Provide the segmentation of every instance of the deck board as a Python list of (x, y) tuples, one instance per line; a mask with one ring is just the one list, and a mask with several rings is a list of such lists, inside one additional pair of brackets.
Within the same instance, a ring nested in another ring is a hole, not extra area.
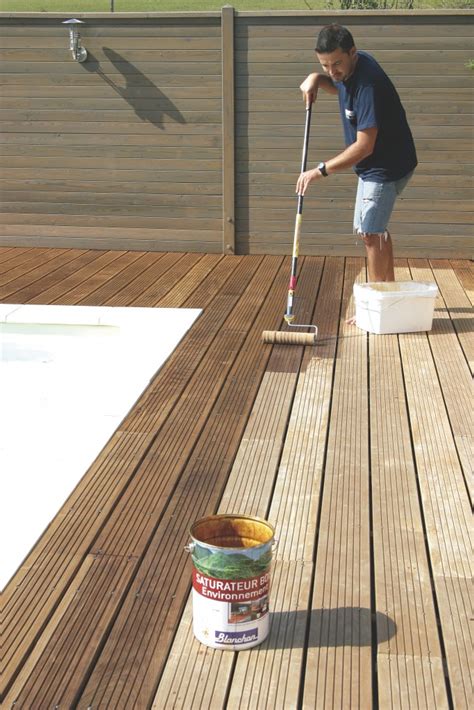
[(432, 269), (451, 319), (453, 325), (470, 368), (471, 374), (474, 374), (474, 340), (472, 336), (474, 328), (474, 321), (472, 309), (472, 304), (454, 273), (445, 261), (433, 260), (431, 263)]
[[(0, 274), (3, 274), (0, 278), (0, 284), (2, 285), (7, 282), (13, 280), (18, 273), (23, 275), (27, 270), (27, 262), (31, 261), (31, 269), (34, 269), (38, 263), (39, 255), (40, 250), (18, 249), (19, 250), (5, 248), (0, 254)], [(44, 252), (49, 251), (45, 249)]]
[(467, 296), (472, 304), (474, 304), (474, 267), (472, 261), (462, 260), (451, 260), (450, 263)]
[[(115, 625), (121, 638), (129, 637), (126, 646), (112, 634), (98, 664), (107, 663), (113, 669), (110, 681), (100, 684), (99, 673), (93, 673), (81, 699), (84, 703), (107, 702), (118, 707), (127, 702), (127, 686), (121, 687), (130, 656), (134, 654), (140, 658), (134, 673), (138, 708), (144, 703), (140, 690), (153, 684), (156, 671), (163, 662), (169, 640), (170, 620), (178, 611), (161, 588), (161, 580), (173, 577), (174, 595), (179, 598), (178, 589), (189, 589), (188, 560), (184, 548), (193, 516), (206, 513), (216, 505), (222, 485), (222, 480), (235, 455), (235, 447), (241, 436), (247, 417), (245, 410), (254, 399), (260, 380), (258, 373), (265, 366), (268, 359), (259, 344), (263, 323), (268, 322), (273, 298), (282, 298), (288, 274), (281, 267), (281, 260), (266, 259), (254, 280), (261, 283), (259, 295), (251, 282), (247, 291), (248, 303), (242, 298), (242, 314), (235, 310), (235, 322), (229, 322), (225, 343), (232, 350), (232, 337), (245, 338), (246, 345), (226, 376), (225, 371), (219, 374), (224, 381), (215, 405), (206, 417), (207, 421), (201, 435), (187, 461), (167, 511), (156, 530), (142, 565), (144, 576), (132, 584), (124, 608)], [(265, 301), (256, 319), (253, 314), (259, 299), (265, 298), (266, 292), (264, 284), (272, 283), (276, 293)], [(133, 629), (137, 626), (144, 630), (145, 641), (141, 635), (132, 639)], [(138, 588), (144, 596), (143, 604), (135, 599)], [(261, 353), (258, 360), (252, 350), (257, 346)], [(212, 376), (212, 383), (216, 387), (216, 375)], [(253, 371), (248, 367), (250, 359), (253, 363)], [(146, 621), (136, 622), (144, 616)], [(194, 498), (189, 494), (195, 489)]]
[[(6, 303), (55, 303), (88, 305), (203, 308), (202, 314), (129, 413), (5, 589), (2, 676), (3, 707), (156, 708), (263, 708), (368, 707), (467, 708), (469, 703), (469, 522), (473, 451), (472, 430), (468, 415), (471, 399), (473, 269), (467, 260), (397, 260), (397, 280), (437, 281), (440, 291), (431, 333), (370, 336), (344, 323), (353, 310), (352, 282), (365, 279), (365, 261), (355, 258), (300, 258), (297, 314), (320, 328), (317, 348), (262, 345), (260, 331), (281, 328), (290, 260), (279, 257), (41, 249), (0, 247), (0, 300)], [(215, 511), (248, 513), (274, 522), (279, 541), (272, 572), (272, 628), (267, 642), (249, 651), (234, 653), (205, 648), (193, 637), (189, 555), (184, 550), (190, 525), (197, 517)]]
[[(320, 312), (316, 308), (314, 320), (329, 341), (319, 349), (306, 349), (299, 377), (271, 506), (268, 515), (279, 533), (272, 591), (272, 602), (275, 612), (269, 639), (259, 651), (253, 650), (248, 654), (239, 654), (229, 696), (229, 707), (238, 707), (240, 696), (244, 707), (291, 707), (297, 704), (302, 671), (313, 565), (312, 561), (316, 522), (332, 375), (332, 358), (328, 355), (335, 342), (330, 337), (334, 332), (334, 322), (339, 312), (339, 299), (333, 298), (330, 308)], [(338, 278), (337, 267), (331, 259), (331, 265), (322, 281), (320, 293), (325, 295), (332, 280)]]
[(18, 248), (2, 246), (0, 249), (0, 264), (13, 258), (17, 259), (21, 254), (26, 252), (28, 248)]
[(426, 335), (422, 334), (406, 334), (399, 336), (411, 424), (415, 459), (423, 504), (427, 540), (430, 551), (433, 576), (440, 616), (442, 623), (447, 662), (451, 669), (452, 693), (457, 707), (463, 707), (469, 704), (469, 688), (470, 647), (468, 641), (465, 615), (469, 596), (468, 588), (470, 575), (470, 546), (468, 538), (470, 511), (468, 496), (452, 433), (447, 416), (430, 347)]
[[(195, 330), (184, 347), (164, 365), (159, 383), (163, 385), (156, 393), (153, 386), (146, 392), (114, 438), (112, 446), (105, 448), (103, 452), (59, 514), (53, 525), (32, 555), (32, 564), (37, 557), (49, 564), (50, 572), (43, 568), (39, 574), (45, 597), (45, 605), (41, 612), (44, 623), (61, 593), (61, 585), (54, 575), (55, 593), (51, 594), (48, 574), (55, 575), (66, 558), (68, 562), (62, 578), (62, 584), (67, 584), (69, 580), (67, 572), (76, 569), (72, 565), (77, 565), (76, 556), (92, 544), (102, 523), (120, 498), (153, 441), (151, 433), (162, 424), (189, 380), (189, 353), (197, 354), (197, 346), (201, 345), (201, 360), (208, 351), (208, 347), (217, 330), (216, 319), (220, 317), (218, 324), (232, 312), (232, 308), (238, 300), (237, 284), (245, 284), (245, 269), (250, 276), (255, 266), (261, 260), (254, 258), (231, 279), (228, 267), (214, 282), (214, 289), (209, 289), (208, 296), (211, 301), (225, 284), (236, 291), (233, 298), (226, 297), (220, 309), (218, 306), (200, 319)], [(49, 560), (49, 548), (60, 548), (64, 556), (57, 560)], [(42, 598), (32, 580), (32, 590), (34, 594), (36, 607), (41, 606)], [(14, 643), (24, 648), (29, 639), (22, 643), (21, 634), (14, 634)], [(24, 591), (23, 587), (16, 595), (15, 603), (20, 606)], [(31, 614), (28, 597), (25, 602), (27, 615)], [(139, 431), (134, 430), (135, 416), (140, 423)], [(192, 373), (199, 362), (197, 358), (193, 364)], [(38, 632), (38, 620), (35, 618), (35, 627)], [(227, 260), (228, 265), (233, 268), (232, 260)], [(148, 422), (146, 415), (149, 410), (151, 415)], [(4, 633), (8, 634), (8, 619)], [(241, 263), (236, 258), (235, 267)], [(202, 332), (207, 339), (202, 342)], [(22, 625), (20, 629), (23, 633), (26, 627)], [(152, 406), (148, 409), (147, 404), (150, 400)], [(117, 477), (116, 469), (122, 474)], [(8, 669), (5, 677), (8, 682)]]
[(369, 525), (369, 479), (367, 373), (367, 337), (346, 324), (345, 320), (353, 312), (352, 287), (354, 281), (365, 280), (363, 261), (349, 258), (346, 263), (339, 339), (334, 379), (320, 524), (312, 605), (312, 622), (310, 628), (304, 694), (304, 707), (372, 707), (371, 633), (370, 628), (371, 586), (360, 581), (370, 574)]
[[(78, 302), (79, 305), (96, 306), (114, 306), (114, 298), (118, 298), (118, 294), (132, 287), (132, 283), (150, 268), (158, 261), (163, 258), (164, 254), (147, 252), (133, 252), (133, 254), (127, 253), (128, 257), (128, 262), (121, 271), (110, 278), (103, 283), (97, 288), (81, 298)], [(126, 303), (123, 305), (130, 305)]]
[(43, 254), (35, 255), (24, 264), (20, 264), (15, 268), (13, 267), (6, 270), (2, 275), (0, 283), (0, 298), (5, 299), (12, 296), (25, 283), (30, 284), (32, 280), (39, 278), (42, 274), (51, 272), (59, 265), (68, 261), (72, 256), (65, 250), (60, 249), (48, 250), (45, 249)]
[[(472, 418), (466, 415), (472, 410), (472, 401), (473, 395), (472, 378), (459, 340), (453, 336), (456, 332), (452, 323), (442, 295), (440, 294), (433, 324), (433, 329), (428, 335), (430, 346), (432, 350), (450, 424), (463, 470), (466, 487), (469, 492), (471, 504), (473, 499), (474, 449), (474, 436), (472, 422)], [(411, 272), (414, 279), (422, 281), (433, 280), (429, 266), (422, 260), (417, 260), (416, 265), (411, 265)]]
[[(411, 442), (404, 401), (398, 396), (403, 390), (403, 375), (397, 336), (370, 336), (371, 400), (371, 464), (375, 582), (375, 595), (377, 608), (385, 611), (377, 617), (378, 674), (379, 694), (382, 707), (388, 706), (399, 688), (407, 687), (409, 697), (417, 697), (418, 707), (447, 709), (448, 705), (436, 619), (436, 613), (430, 586), (430, 571), (425, 547), (422, 518), (411, 451)], [(433, 674), (431, 665), (436, 666), (437, 672)]]
[[(243, 514), (266, 517), (283, 444), (303, 351), (302, 347), (274, 347), (233, 466), (217, 512), (221, 513), (230, 512), (237, 509)], [(189, 597), (170, 654), (176, 658), (176, 666), (167, 664), (159, 687), (154, 700), (154, 707), (189, 707), (190, 703), (204, 707), (221, 706), (234, 664), (233, 654), (222, 654), (211, 649), (203, 653), (202, 647), (193, 636), (191, 623), (192, 619), (191, 598)], [(311, 308), (300, 309), (299, 316), (307, 321), (311, 319)], [(312, 297), (307, 288), (299, 294), (304, 303)], [(311, 259), (306, 259), (302, 269), (304, 274)], [(318, 263), (319, 273), (323, 264)]]

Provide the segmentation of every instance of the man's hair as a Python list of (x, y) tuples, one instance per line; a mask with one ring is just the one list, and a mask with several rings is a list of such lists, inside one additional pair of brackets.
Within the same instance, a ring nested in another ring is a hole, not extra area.
[(355, 45), (353, 37), (350, 31), (346, 28), (338, 24), (333, 24), (323, 27), (318, 36), (315, 48), (316, 52), (321, 54), (330, 53), (340, 48), (345, 52), (349, 52)]

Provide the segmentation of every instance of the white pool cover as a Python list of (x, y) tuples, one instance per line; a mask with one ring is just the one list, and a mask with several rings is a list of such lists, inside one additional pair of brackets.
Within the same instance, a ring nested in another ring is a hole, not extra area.
[(197, 309), (172, 309), (18, 305), (0, 305), (0, 421), (1, 535), (0, 584), (3, 588), (143, 391), (201, 312)]

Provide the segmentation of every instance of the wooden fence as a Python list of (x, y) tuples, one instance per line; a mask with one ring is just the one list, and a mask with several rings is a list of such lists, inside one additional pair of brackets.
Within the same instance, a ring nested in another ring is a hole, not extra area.
[[(398, 256), (472, 257), (473, 215), (473, 71), (466, 66), (473, 57), (473, 11), (407, 12), (237, 12), (225, 6), (220, 13), (83, 14), (82, 40), (90, 56), (82, 65), (71, 57), (63, 14), (0, 15), (1, 67), (0, 149), (2, 198), (0, 244), (13, 245), (239, 253), (288, 253), (291, 249), (295, 208), (294, 188), (300, 164), (305, 111), (298, 85), (315, 66), (314, 40), (320, 26), (336, 20), (352, 29), (358, 47), (373, 54), (390, 75), (402, 97), (415, 138), (420, 163), (413, 180), (394, 212), (391, 225)], [(355, 176), (348, 171), (312, 187), (305, 204), (301, 253), (348, 255), (361, 252), (352, 234), (352, 212), (355, 193)], [(322, 94), (315, 107), (310, 145), (310, 164), (330, 158), (344, 147), (336, 98)]]

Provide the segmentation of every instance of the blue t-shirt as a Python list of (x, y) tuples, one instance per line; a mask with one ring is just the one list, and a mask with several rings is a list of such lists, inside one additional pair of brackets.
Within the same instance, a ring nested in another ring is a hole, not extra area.
[(373, 153), (354, 167), (355, 172), (363, 179), (379, 182), (386, 182), (400, 179), (413, 170), (417, 164), (416, 150), (411, 132), (406, 118), (406, 114), (394, 85), (373, 57), (365, 52), (357, 51), (358, 60), (353, 74), (347, 81), (334, 83), (338, 90), (340, 111), (343, 125), (346, 145), (356, 142), (357, 131), (377, 127), (378, 131)]

